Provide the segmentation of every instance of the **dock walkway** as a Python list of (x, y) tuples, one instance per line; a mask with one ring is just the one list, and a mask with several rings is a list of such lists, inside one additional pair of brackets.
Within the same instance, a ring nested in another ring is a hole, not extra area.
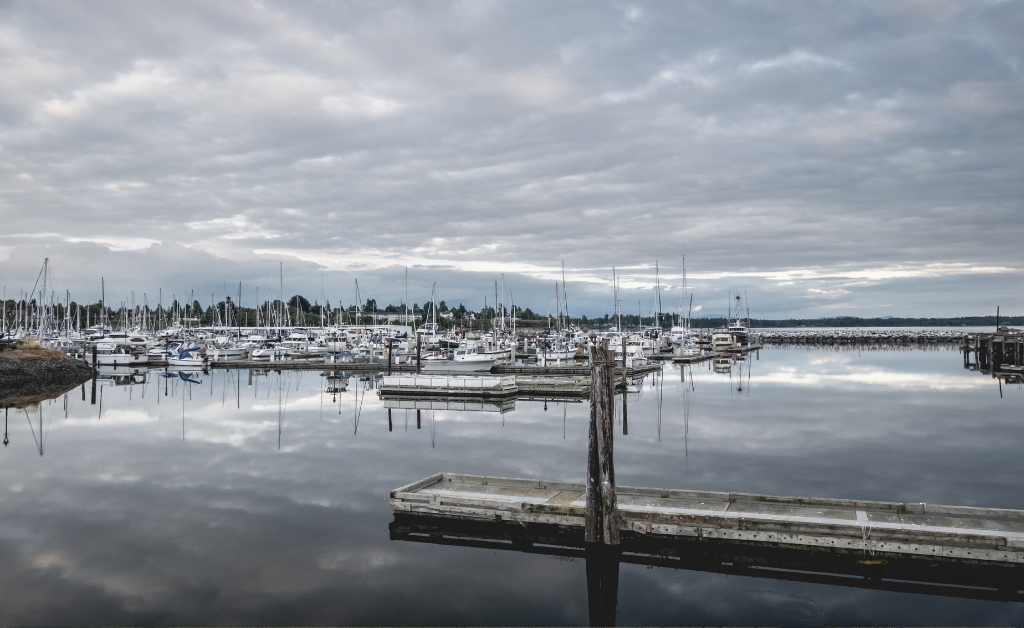
[[(671, 538), (713, 539), (780, 547), (801, 547), (832, 551), (912, 556), (1019, 565), (1024, 563), (1024, 511), (924, 504), (758, 495), (754, 494), (618, 487), (616, 492), (623, 534)], [(586, 498), (584, 484), (440, 473), (392, 491), (389, 499), (394, 513), (448, 517), (462, 520), (545, 524), (580, 528), (584, 527)]]

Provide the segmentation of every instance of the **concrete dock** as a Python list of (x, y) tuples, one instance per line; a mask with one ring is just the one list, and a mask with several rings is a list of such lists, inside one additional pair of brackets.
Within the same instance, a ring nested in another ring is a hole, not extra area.
[[(842, 553), (853, 552), (878, 556), (911, 557), (1024, 566), (1024, 511), (925, 504), (778, 496), (665, 489), (617, 487), (616, 492), (623, 534), (665, 538), (682, 538), (725, 541), (785, 548), (803, 548)], [(396, 515), (424, 515), (470, 521), (508, 522), (582, 528), (585, 522), (586, 488), (583, 484), (439, 473), (390, 492), (390, 504)]]

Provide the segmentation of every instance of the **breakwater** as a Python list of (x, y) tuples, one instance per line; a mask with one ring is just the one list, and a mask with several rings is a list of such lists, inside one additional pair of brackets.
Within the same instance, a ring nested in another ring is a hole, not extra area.
[(873, 329), (844, 328), (840, 329), (772, 330), (756, 330), (755, 335), (764, 346), (811, 345), (884, 345), (961, 344), (968, 333), (952, 330), (911, 330), (899, 329), (883, 330)]

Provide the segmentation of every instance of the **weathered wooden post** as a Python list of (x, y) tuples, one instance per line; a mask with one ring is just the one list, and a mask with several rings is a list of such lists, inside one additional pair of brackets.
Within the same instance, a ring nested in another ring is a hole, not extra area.
[[(388, 359), (387, 375), (391, 375), (392, 371), (393, 353), (394, 339), (392, 338), (388, 342), (387, 360)], [(390, 409), (389, 411), (389, 418), (390, 416)]]
[(421, 334), (417, 334), (416, 341), (416, 373), (419, 374), (421, 373)]
[(615, 490), (613, 451), (615, 360), (613, 353), (609, 351), (606, 339), (599, 344), (592, 345), (590, 354), (591, 370), (591, 411), (589, 435), (585, 542), (609, 545), (618, 545), (620, 541), (619, 520)]
[(623, 375), (622, 380), (623, 389), (622, 406), (622, 417), (623, 435), (628, 435), (628, 420), (627, 405), (628, 381), (627, 370), (626, 351), (625, 338), (623, 338), (622, 351), (623, 355), (622, 360)]

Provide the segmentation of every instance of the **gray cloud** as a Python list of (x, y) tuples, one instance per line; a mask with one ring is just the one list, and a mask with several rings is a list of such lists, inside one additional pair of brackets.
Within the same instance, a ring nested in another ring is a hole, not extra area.
[(1024, 122), (1021, 73), (1022, 3), (808, 4), (799, 8), (727, 3), (547, 4), (438, 2), (421, 4), (89, 4), (10, 3), (0, 8), (0, 208), (6, 235), (0, 243), (0, 268), (8, 288), (29, 288), (44, 255), (51, 254), (73, 291), (90, 292), (101, 274), (138, 293), (172, 285), (205, 294), (227, 283), (269, 284), (283, 258), (298, 292), (318, 295), (321, 276), (340, 293), (355, 275), (382, 300), (401, 294), (396, 269), (412, 266), (421, 294), (436, 280), (447, 300), (478, 303), (501, 271), (534, 309), (544, 309), (561, 260), (566, 260), (572, 309), (597, 314), (609, 310), (611, 266), (626, 267), (627, 298), (650, 310), (651, 265), (659, 259), (674, 291), (684, 251), (700, 302), (723, 302), (727, 290), (746, 289), (764, 314), (949, 315), (1024, 308), (1019, 253)]

